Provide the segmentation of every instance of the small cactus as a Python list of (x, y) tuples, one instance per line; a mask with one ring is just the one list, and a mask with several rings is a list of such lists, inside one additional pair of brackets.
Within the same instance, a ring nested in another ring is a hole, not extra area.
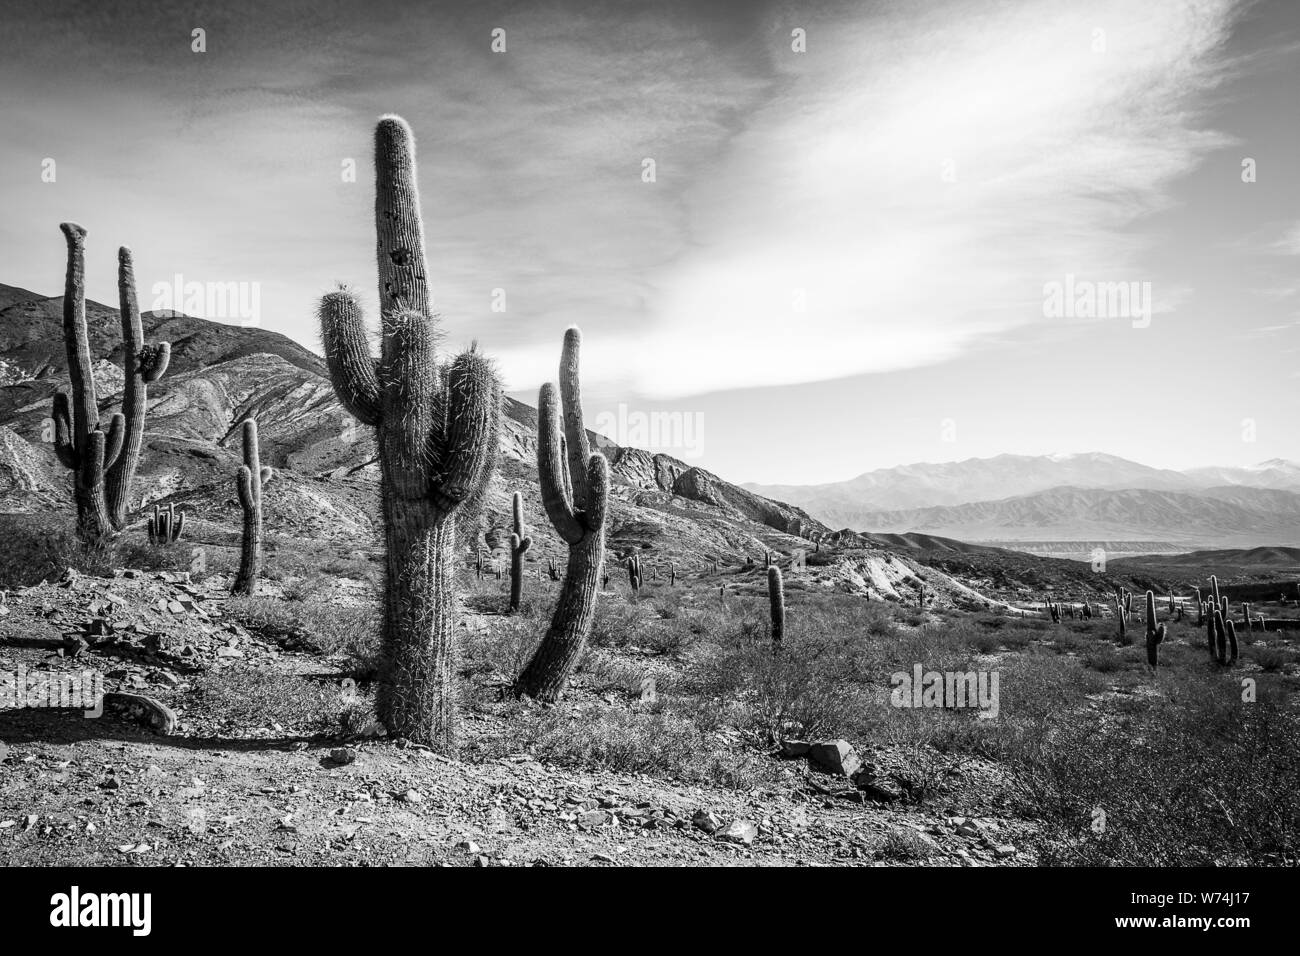
[(775, 645), (780, 646), (784, 636), (785, 618), (785, 600), (782, 575), (779, 567), (772, 565), (767, 570), (771, 634), (771, 639)]
[(1165, 640), (1167, 628), (1164, 623), (1157, 625), (1156, 618), (1155, 595), (1149, 589), (1146, 593), (1146, 646), (1148, 663), (1154, 670), (1158, 665), (1158, 646)]
[(236, 594), (253, 595), (256, 590), (256, 581), (260, 573), (262, 550), (262, 486), (272, 480), (273, 472), (271, 466), (261, 466), (257, 426), (253, 419), (245, 419), (242, 430), (245, 463), (237, 471), (236, 484), (243, 515), (240, 566), (232, 590)]
[(1249, 603), (1243, 602), (1242, 606), (1243, 624), (1248, 633), (1251, 628), (1251, 606)]
[(670, 561), (668, 570), (670, 587), (674, 587), (676, 582), (676, 574), (675, 563), (671, 562)]
[(513, 496), (512, 505), (514, 530), (510, 538), (511, 562), (511, 585), (509, 609), (513, 613), (519, 610), (522, 596), (523, 572), (523, 557), (531, 546), (533, 540), (527, 535), (523, 517), (522, 495), (516, 491)]
[(626, 564), (629, 576), (629, 582), (634, 599), (636, 598), (642, 585), (642, 575), (641, 562), (639, 556), (634, 555), (628, 559)]
[(176, 542), (181, 536), (184, 529), (185, 517), (184, 513), (177, 514), (173, 503), (169, 502), (165, 511), (161, 511), (156, 503), (153, 507), (153, 513), (147, 524), (148, 537), (151, 544), (160, 545), (168, 545)]

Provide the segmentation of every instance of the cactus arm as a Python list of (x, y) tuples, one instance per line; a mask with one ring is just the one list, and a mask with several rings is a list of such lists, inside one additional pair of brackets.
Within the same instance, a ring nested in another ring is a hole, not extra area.
[(408, 124), (398, 116), (381, 117), (375, 131), (375, 213), (380, 304), (381, 313), (385, 315), (400, 308), (406, 308), (425, 316), (431, 315), (426, 269), (423, 230), (417, 181), (414, 137)]
[(61, 391), (54, 394), (52, 416), (54, 427), (54, 444), (57, 458), (65, 467), (72, 469), (77, 467), (78, 457), (72, 437), (71, 408), (67, 394)]
[(494, 369), (485, 356), (473, 349), (458, 356), (447, 371), (446, 427), (438, 458), (441, 474), (435, 478), (430, 490), (439, 507), (450, 509), (470, 499), (481, 497), (490, 478), (496, 454), (487, 439), (498, 432), (494, 421), (499, 418), (501, 402), (500, 384)]
[(606, 521), (610, 483), (608, 462), (602, 454), (592, 453), (589, 458), (585, 472), (588, 491), (585, 511), (581, 515), (580, 520), (584, 527), (590, 530), (603, 528)]
[(559, 373), (560, 391), (563, 407), (565, 441), (573, 504), (574, 509), (584, 509), (587, 505), (587, 468), (591, 454), (583, 417), (579, 373), (579, 361), (582, 338), (580, 330), (575, 326), (566, 330), (563, 344)]
[(538, 450), (539, 482), (543, 505), (556, 531), (565, 542), (571, 545), (581, 540), (584, 529), (574, 512), (564, 480), (565, 464), (560, 433), (560, 424), (557, 393), (554, 385), (548, 382), (540, 389), (538, 408)]
[(138, 358), (142, 379), (146, 383), (152, 383), (158, 381), (165, 373), (169, 365), (171, 350), (169, 342), (162, 342), (151, 348), (147, 346), (142, 348)]
[(252, 475), (247, 466), (240, 466), (236, 478), (237, 489), (242, 508), (248, 511), (256, 508), (256, 502), (254, 497)]
[(382, 405), (377, 363), (371, 354), (361, 307), (352, 291), (343, 286), (321, 298), (318, 309), (323, 346), (332, 383), (341, 403), (364, 425), (375, 426), (379, 424)]
[(60, 227), (65, 236), (68, 250), (68, 258), (63, 307), (63, 324), (69, 376), (72, 388), (72, 440), (79, 453), (85, 446), (88, 438), (98, 421), (99, 412), (89, 350), (89, 341), (86, 324), (84, 281), (84, 241), (87, 231), (77, 223), (65, 222)]
[(179, 540), (183, 532), (186, 518), (185, 512), (181, 512), (176, 516), (174, 528), (172, 529), (171, 536), (172, 541)]
[(110, 470), (118, 460), (122, 451), (128, 424), (125, 416), (121, 412), (113, 414), (110, 419), (109, 429), (106, 435), (105, 454), (105, 468)]

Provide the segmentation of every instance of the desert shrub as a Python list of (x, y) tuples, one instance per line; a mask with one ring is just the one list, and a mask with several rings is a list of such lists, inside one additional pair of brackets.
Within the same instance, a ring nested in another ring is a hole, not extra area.
[(1283, 670), (1287, 664), (1295, 660), (1295, 655), (1286, 649), (1271, 647), (1249, 647), (1244, 649), (1243, 656), (1253, 660), (1263, 671), (1276, 673)]
[(601, 600), (597, 604), (588, 643), (592, 647), (603, 647), (620, 648), (639, 643), (646, 628), (646, 615), (639, 605), (632, 605), (610, 600)]
[(205, 674), (197, 679), (188, 695), (187, 707), (234, 729), (245, 730), (273, 729), (276, 723), (287, 732), (306, 734), (325, 734), (340, 730), (339, 718), (349, 704), (338, 686), (297, 675), (252, 668), (227, 668)]
[[(1294, 861), (1300, 849), (1300, 793), (1294, 784), (1300, 777), (1300, 716), (1279, 701), (1240, 702), (1235, 686), (1211, 680), (1178, 677), (1193, 687), (1118, 721), (1062, 721), (1049, 748), (1042, 748), (1029, 763), (1028, 804), (1044, 823), (1040, 859), (1046, 864), (1175, 866)], [(1098, 809), (1105, 817), (1104, 827), (1093, 828)]]
[(874, 855), (881, 859), (902, 862), (912, 862), (929, 858), (936, 852), (933, 843), (916, 831), (907, 827), (895, 826), (890, 828), (873, 848)]
[(493, 675), (503, 680), (513, 681), (522, 671), (542, 637), (546, 624), (535, 615), (520, 614), (501, 617), (494, 621), (490, 629), (471, 632), (462, 642), (460, 670), (463, 676)]
[(369, 679), (378, 673), (380, 649), (380, 624), (377, 610), (374, 606), (354, 607), (306, 600), (288, 603), (264, 596), (232, 597), (225, 605), (226, 614), (250, 631), (265, 639), (295, 647), (304, 647), (327, 656), (341, 655), (349, 661), (351, 674), (358, 679)]

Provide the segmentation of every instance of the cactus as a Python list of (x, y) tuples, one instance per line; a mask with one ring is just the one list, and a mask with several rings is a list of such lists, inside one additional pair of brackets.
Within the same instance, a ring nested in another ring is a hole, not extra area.
[(1250, 603), (1242, 602), (1243, 623), (1248, 633), (1251, 628), (1251, 616), (1250, 612), (1251, 608)]
[(676, 579), (676, 574), (675, 563), (671, 562), (669, 564), (669, 581), (670, 587), (675, 587)]
[(1061, 623), (1059, 604), (1049, 604), (1047, 606), (1050, 617), (1053, 623)]
[(118, 459), (106, 470), (105, 486), (106, 502), (110, 521), (115, 529), (120, 530), (125, 526), (132, 482), (140, 459), (143, 442), (147, 402), (147, 385), (159, 380), (167, 369), (170, 358), (170, 344), (163, 342), (151, 347), (145, 344), (136, 290), (131, 249), (124, 246), (119, 249), (118, 276), (120, 313), (124, 350), (124, 389), (122, 407), (125, 423), (124, 443)]
[(244, 463), (236, 473), (236, 486), (243, 514), (240, 566), (232, 588), (232, 593), (250, 595), (256, 592), (256, 581), (260, 573), (262, 553), (262, 486), (272, 480), (273, 469), (260, 463), (257, 425), (253, 419), (245, 419), (242, 429)]
[(1149, 589), (1146, 593), (1146, 646), (1148, 663), (1154, 670), (1158, 665), (1158, 646), (1165, 640), (1167, 628), (1164, 623), (1157, 625), (1156, 618), (1155, 595)]
[(925, 587), (923, 582), (918, 582), (918, 606), (920, 609), (924, 609), (925, 603)]
[(1170, 615), (1175, 614), (1175, 599), (1172, 590), (1168, 594), (1168, 610)]
[(1227, 643), (1225, 620), (1220, 610), (1216, 609), (1213, 616), (1214, 644), (1212, 649), (1216, 660), (1221, 664), (1226, 663)]
[(481, 580), (483, 572), (483, 558), (481, 552), (476, 552), (475, 570), (477, 579)]
[(1211, 575), (1210, 579), (1213, 605), (1216, 609), (1220, 607), (1221, 599), (1217, 577), (1216, 575)]
[(639, 556), (634, 555), (627, 560), (627, 568), (629, 575), (629, 582), (634, 598), (637, 596), (642, 585), (642, 579), (641, 564)]
[(596, 583), (601, 574), (604, 557), (606, 519), (609, 491), (609, 468), (604, 456), (590, 451), (581, 402), (579, 367), (581, 334), (577, 326), (566, 330), (559, 369), (559, 396), (551, 382), (542, 387), (539, 397), (538, 470), (544, 506), (559, 536), (569, 544), (569, 557), (561, 592), (548, 631), (516, 684), (518, 692), (543, 701), (555, 701), (562, 693), (584, 647), (591, 626), (597, 598)]
[(76, 223), (61, 223), (68, 249), (63, 310), (63, 328), (72, 396), (60, 391), (54, 395), (52, 413), (56, 454), (60, 462), (74, 473), (74, 497), (77, 537), (88, 546), (98, 548), (106, 545), (114, 535), (106, 502), (104, 482), (105, 471), (115, 464), (123, 448), (126, 418), (120, 413), (112, 415), (107, 434), (102, 430), (90, 356), (85, 309), (84, 269), (84, 247), (85, 229)]
[(1227, 620), (1225, 623), (1227, 642), (1227, 664), (1232, 665), (1237, 661), (1239, 651), (1236, 633), (1235, 625), (1232, 620)]
[(767, 571), (771, 634), (771, 639), (775, 645), (780, 646), (784, 636), (785, 618), (785, 600), (782, 574), (779, 566), (771, 565)]
[(550, 580), (558, 582), (560, 578), (559, 572), (553, 560), (548, 559), (547, 573)]
[(523, 569), (523, 557), (532, 545), (532, 539), (525, 534), (525, 526), (523, 518), (523, 507), (521, 494), (517, 492), (513, 494), (512, 506), (514, 531), (510, 538), (511, 562), (511, 588), (509, 606), (511, 612), (519, 611), (522, 595)]
[(175, 511), (174, 504), (169, 502), (166, 511), (161, 511), (156, 503), (153, 508), (153, 513), (147, 524), (149, 540), (151, 544), (166, 545), (176, 542), (182, 534), (184, 529), (185, 517), (184, 512), (178, 515)]
[(1118, 632), (1119, 643), (1126, 646), (1130, 643), (1127, 637), (1126, 618), (1123, 608), (1120, 593), (1117, 591), (1113, 598), (1118, 622), (1119, 634)]
[(323, 342), (334, 389), (345, 406), (364, 424), (376, 428), (386, 551), (381, 665), (376, 702), (377, 714), (390, 734), (445, 750), (454, 747), (456, 734), (454, 562), (457, 518), (472, 512), (484, 495), (495, 467), (501, 400), (500, 382), (490, 362), (476, 347), (439, 363), (435, 348), (439, 328), (430, 306), (413, 136), (407, 123), (395, 116), (381, 118), (375, 132), (375, 213), (381, 335), (380, 359), (371, 356), (362, 310), (354, 294), (344, 287), (323, 297), (319, 311)]

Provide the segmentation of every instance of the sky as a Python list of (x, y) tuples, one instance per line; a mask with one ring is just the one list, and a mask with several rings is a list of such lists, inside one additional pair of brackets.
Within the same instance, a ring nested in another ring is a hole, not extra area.
[(206, 301), (184, 310), (216, 321), (257, 322), (319, 351), (314, 302), (340, 280), (355, 286), (376, 315), (371, 137), (378, 116), (397, 112), (415, 129), (432, 294), (452, 346), (476, 340), (498, 360), (512, 395), (530, 404), (556, 370), (564, 328), (581, 326), (587, 423), (619, 442), (662, 450), (739, 482), (820, 483), (909, 462), (1097, 450), (1172, 469), (1300, 457), (1300, 301), (1300, 5), (1288, 0), (1035, 0), (1031, 2), (533, 3), (296, 3), (42, 3), (7, 9), (0, 41), (0, 282), (59, 295), (65, 251), (57, 223), (73, 219), (88, 228), (88, 295), (115, 305), (115, 248), (133, 247), (142, 306), (177, 307), (163, 292), (180, 283), (241, 283), (256, 316)]

